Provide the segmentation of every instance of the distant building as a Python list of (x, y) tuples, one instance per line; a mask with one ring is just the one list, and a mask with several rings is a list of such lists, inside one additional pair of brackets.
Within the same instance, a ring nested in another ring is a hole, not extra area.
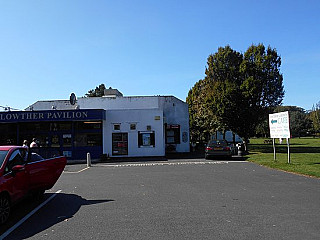
[(189, 152), (189, 124), (188, 105), (174, 96), (143, 96), (125, 97), (116, 89), (106, 89), (104, 97), (87, 97), (79, 98), (73, 106), (69, 100), (56, 100), (38, 101), (23, 111), (0, 112), (0, 144), (16, 144), (21, 145), (24, 139), (30, 140), (35, 136), (38, 140), (42, 151), (48, 155), (57, 154), (62, 154), (71, 159), (85, 159), (88, 151), (95, 160), (103, 155), (113, 157), (134, 157), (157, 156), (165, 156), (166, 151), (181, 152)]

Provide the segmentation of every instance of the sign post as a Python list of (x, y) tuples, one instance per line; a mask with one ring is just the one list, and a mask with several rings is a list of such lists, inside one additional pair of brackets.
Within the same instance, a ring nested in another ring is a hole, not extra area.
[(276, 150), (275, 145), (275, 141), (274, 137), (272, 141), (273, 143), (273, 147), (274, 157), (274, 161), (276, 161)]
[(288, 150), (288, 163), (290, 163), (290, 152), (289, 148), (290, 146), (289, 141), (290, 135), (289, 116), (289, 112), (287, 111), (285, 112), (276, 113), (272, 114), (269, 114), (269, 122), (270, 136), (273, 140), (274, 156), (274, 160), (276, 159), (275, 142), (275, 138), (286, 138), (287, 142)]
[(289, 138), (287, 139), (288, 153), (288, 163), (290, 163), (290, 149)]

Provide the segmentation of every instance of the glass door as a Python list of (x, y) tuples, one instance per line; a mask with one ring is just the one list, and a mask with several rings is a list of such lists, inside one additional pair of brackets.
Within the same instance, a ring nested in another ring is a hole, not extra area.
[(112, 136), (112, 155), (128, 155), (128, 133), (113, 133)]

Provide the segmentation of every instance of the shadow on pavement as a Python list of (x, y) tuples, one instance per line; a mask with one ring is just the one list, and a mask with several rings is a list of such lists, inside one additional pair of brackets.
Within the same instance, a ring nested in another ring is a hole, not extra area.
[[(67, 221), (75, 215), (82, 206), (105, 203), (115, 201), (110, 199), (100, 200), (89, 200), (85, 199), (80, 196), (73, 194), (58, 193), (57, 196), (46, 205), (42, 208), (29, 219), (32, 221), (27, 222), (22, 225), (24, 231), (19, 231), (19, 228), (12, 232), (6, 239), (24, 239), (29, 238), (63, 221)], [(46, 194), (46, 198), (48, 198), (53, 194)], [(24, 207), (20, 205), (18, 211)], [(38, 224), (32, 224), (35, 220)], [(36, 216), (36, 219), (32, 219), (32, 218)], [(11, 225), (13, 223), (10, 221)], [(12, 226), (7, 226), (7, 228)]]

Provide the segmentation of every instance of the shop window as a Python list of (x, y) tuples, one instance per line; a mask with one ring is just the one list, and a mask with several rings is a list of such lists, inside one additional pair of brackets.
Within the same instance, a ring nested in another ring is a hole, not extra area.
[(53, 135), (51, 141), (51, 147), (60, 147), (59, 138), (59, 136), (57, 135)]
[(59, 130), (71, 130), (72, 128), (72, 124), (70, 123), (60, 123), (59, 126)]
[(58, 131), (59, 130), (58, 125), (58, 123), (50, 123), (50, 131)]
[(50, 131), (56, 131), (67, 130), (71, 130), (72, 128), (72, 123), (70, 122), (60, 122), (62, 123), (52, 122), (54, 123), (50, 123)]
[(139, 148), (142, 147), (154, 147), (155, 145), (155, 133), (153, 132), (139, 132), (138, 135), (138, 144)]
[(113, 133), (112, 136), (112, 155), (128, 155), (128, 133)]
[(94, 146), (101, 146), (102, 144), (102, 135), (97, 133), (98, 134), (91, 133), (89, 134), (76, 134), (74, 144), (75, 147), (79, 147)]
[(71, 136), (72, 138), (71, 134), (63, 134), (63, 147), (71, 147), (72, 145)]
[(180, 144), (180, 125), (167, 125), (166, 130), (166, 144)]
[(49, 131), (50, 129), (50, 124), (46, 122), (39, 122), (35, 123), (31, 122), (33, 123), (22, 123), (18, 124), (20, 125), (20, 131), (24, 132), (33, 131)]
[(88, 134), (87, 137), (87, 145), (90, 146), (101, 146), (102, 144), (102, 138), (101, 134)]
[(79, 147), (86, 146), (87, 144), (87, 134), (76, 134), (75, 136), (74, 145), (75, 147)]
[(101, 129), (102, 127), (102, 123), (100, 122), (96, 122), (88, 121), (86, 122), (77, 122), (75, 125), (75, 129), (78, 130), (86, 130)]
[[(45, 135), (31, 135), (28, 137), (22, 139), (28, 139), (26, 140), (30, 139), (30, 142), (28, 143), (31, 143), (31, 140), (34, 136), (37, 140), (37, 143), (39, 147), (49, 147), (49, 137)], [(59, 143), (59, 138), (58, 140), (58, 145)]]

